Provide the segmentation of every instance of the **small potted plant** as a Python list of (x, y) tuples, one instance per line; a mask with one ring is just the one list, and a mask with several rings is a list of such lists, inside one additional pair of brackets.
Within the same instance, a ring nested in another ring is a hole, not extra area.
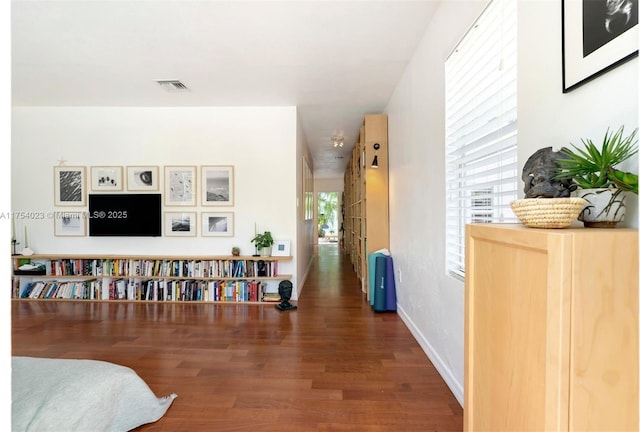
[(232, 247), (232, 256), (240, 256), (240, 249), (241, 248), (233, 246), (235, 247)]
[(629, 136), (624, 136), (624, 127), (620, 127), (615, 133), (607, 129), (600, 148), (590, 139), (581, 139), (584, 149), (573, 144), (571, 149), (564, 147), (561, 151), (565, 157), (559, 160), (559, 167), (556, 178), (572, 180), (576, 187), (575, 195), (584, 198), (588, 203), (578, 218), (584, 223), (585, 227), (613, 227), (624, 219), (625, 209), (625, 197), (627, 192), (638, 194), (638, 174), (622, 171), (616, 167), (638, 153), (637, 138), (637, 127)]
[(274, 240), (270, 231), (265, 231), (264, 233), (255, 235), (251, 242), (255, 244), (256, 249), (257, 249), (260, 256), (271, 256), (271, 250), (273, 243), (274, 245)]

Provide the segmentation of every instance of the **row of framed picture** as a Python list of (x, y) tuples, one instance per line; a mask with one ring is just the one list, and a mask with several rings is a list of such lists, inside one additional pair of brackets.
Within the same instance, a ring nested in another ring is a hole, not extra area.
[[(159, 191), (160, 185), (160, 166), (90, 166), (90, 184), (92, 192), (143, 191)], [(234, 167), (230, 165), (223, 166), (200, 166), (200, 206), (234, 206)], [(198, 166), (164, 166), (164, 206), (197, 206)], [(86, 206), (87, 188), (87, 171), (85, 166), (63, 166), (54, 166), (54, 202), (56, 206)]]
[[(234, 212), (201, 212), (198, 218), (198, 212), (192, 211), (187, 211), (181, 212), (163, 212), (163, 236), (174, 237), (196, 237), (199, 230), (200, 236), (207, 237), (232, 237), (234, 234)], [(54, 236), (78, 237), (87, 236), (87, 219), (85, 211), (61, 211), (55, 213), (54, 222)], [(199, 224), (201, 229), (196, 228)]]

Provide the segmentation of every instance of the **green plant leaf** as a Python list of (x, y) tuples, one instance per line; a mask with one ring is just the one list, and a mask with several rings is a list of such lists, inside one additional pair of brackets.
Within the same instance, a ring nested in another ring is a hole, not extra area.
[[(638, 153), (637, 140), (637, 128), (628, 136), (624, 138), (624, 126), (613, 132), (608, 128), (603, 138), (600, 148), (589, 138), (581, 138), (582, 148), (572, 143), (570, 148), (564, 148), (560, 150), (564, 157), (558, 161), (559, 167), (554, 178), (561, 180), (571, 179), (581, 188), (590, 188), (613, 187), (626, 188), (633, 191), (633, 185), (625, 182), (618, 183), (611, 178), (610, 172), (617, 165), (629, 159)], [(629, 177), (633, 182), (633, 177)], [(637, 176), (636, 174), (628, 173)]]

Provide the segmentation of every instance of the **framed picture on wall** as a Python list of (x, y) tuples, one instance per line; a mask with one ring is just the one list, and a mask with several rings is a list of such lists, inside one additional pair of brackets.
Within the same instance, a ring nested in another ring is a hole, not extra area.
[(196, 166), (165, 166), (164, 179), (164, 201), (166, 206), (196, 206)]
[(207, 237), (216, 237), (233, 236), (234, 230), (234, 216), (233, 212), (202, 212), (201, 216), (202, 218), (201, 235)]
[(272, 247), (272, 256), (290, 256), (290, 241), (288, 240), (277, 240), (279, 241), (275, 241), (274, 245)]
[(54, 166), (54, 205), (59, 206), (86, 206), (86, 168), (82, 166)]
[(91, 166), (91, 183), (93, 191), (118, 191), (123, 190), (123, 182), (122, 167), (118, 166)]
[(192, 237), (196, 235), (197, 216), (195, 212), (164, 212), (164, 236), (185, 237)]
[(201, 204), (204, 206), (234, 206), (234, 166), (201, 166), (201, 191), (202, 199)]
[(86, 236), (86, 212), (82, 211), (64, 211), (62, 212), (54, 212), (54, 236)]
[(633, 58), (638, 55), (638, 0), (603, 1), (562, 0), (562, 40), (563, 62), (563, 93), (568, 92)]
[(159, 166), (127, 166), (127, 189), (131, 191), (157, 191), (159, 188)]
[(304, 156), (302, 159), (302, 190), (301, 209), (302, 219), (309, 220), (313, 219), (313, 177), (312, 172), (307, 159)]

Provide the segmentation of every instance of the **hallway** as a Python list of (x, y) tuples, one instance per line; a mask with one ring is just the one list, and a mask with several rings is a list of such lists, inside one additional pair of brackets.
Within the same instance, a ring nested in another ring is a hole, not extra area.
[(176, 392), (178, 396), (162, 420), (136, 429), (142, 431), (296, 431), (420, 432), (462, 430), (462, 409), (404, 324), (395, 313), (375, 314), (366, 302), (349, 262), (336, 245), (320, 245), (301, 295), (297, 311), (280, 312), (270, 305), (172, 303), (12, 301), (12, 355), (60, 358), (88, 358), (113, 362), (133, 368), (159, 397)]

